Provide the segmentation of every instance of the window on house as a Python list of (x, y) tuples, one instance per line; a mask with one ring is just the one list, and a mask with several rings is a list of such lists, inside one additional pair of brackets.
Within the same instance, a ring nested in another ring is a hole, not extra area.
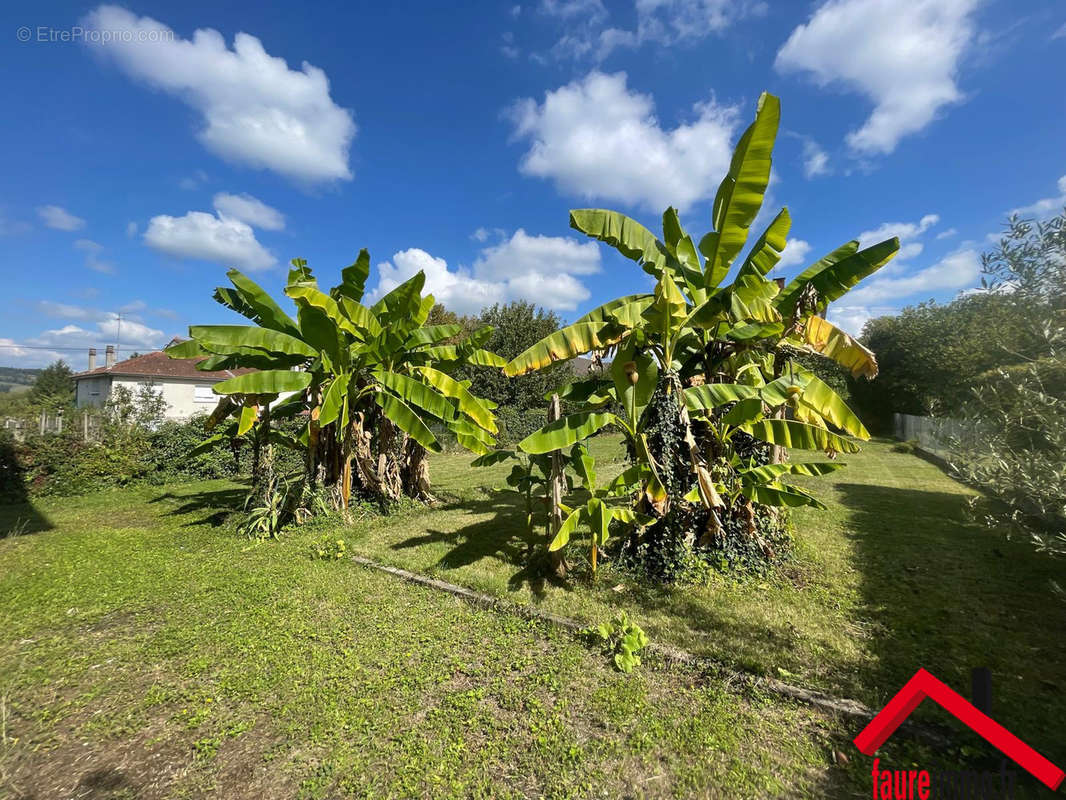
[(197, 385), (194, 389), (194, 402), (201, 403), (213, 403), (217, 401), (218, 397), (214, 394), (210, 385)]

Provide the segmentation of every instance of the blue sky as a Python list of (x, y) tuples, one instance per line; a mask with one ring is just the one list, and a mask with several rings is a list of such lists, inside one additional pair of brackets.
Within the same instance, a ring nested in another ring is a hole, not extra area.
[(6, 262), (0, 309), (0, 365), (39, 366), (61, 356), (80, 369), (86, 347), (115, 344), (120, 313), (122, 351), (158, 347), (192, 323), (234, 321), (209, 296), (235, 265), (279, 295), (288, 259), (303, 256), (325, 281), (368, 246), (375, 266), (369, 285), (380, 293), (421, 267), (437, 299), (463, 313), (495, 301), (529, 299), (572, 319), (598, 303), (649, 285), (639, 267), (568, 229), (568, 208), (595, 205), (626, 211), (656, 229), (664, 206), (677, 205), (690, 232), (707, 231), (711, 201), (734, 144), (764, 88), (782, 97), (782, 120), (765, 223), (781, 204), (790, 208), (794, 226), (779, 274), (789, 276), (849, 238), (902, 237), (902, 257), (831, 309), (831, 319), (857, 333), (865, 319), (930, 298), (946, 300), (978, 283), (979, 255), (1011, 209), (1044, 216), (1066, 205), (1065, 97), (1057, 86), (1066, 64), (1066, 6), (1059, 3), (961, 0), (838, 0), (811, 4), (702, 0), (531, 0), (517, 4), (241, 4), (144, 2), (133, 6), (44, 3), (0, 10), (0, 81), (8, 110), (1, 132), (0, 239)]

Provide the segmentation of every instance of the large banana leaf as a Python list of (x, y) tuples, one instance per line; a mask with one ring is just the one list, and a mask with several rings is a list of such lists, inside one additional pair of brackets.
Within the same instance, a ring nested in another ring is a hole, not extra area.
[(351, 375), (347, 373), (341, 373), (334, 378), (324, 396), (322, 402), (318, 422), (321, 427), (333, 422), (340, 416), (344, 399), (348, 391)]
[(397, 395), (408, 404), (416, 406), (434, 417), (445, 421), (454, 419), (456, 415), (455, 409), (445, 396), (429, 385), (405, 375), (386, 371), (376, 371), (375, 376), (379, 382), (389, 390)]
[(434, 452), (441, 452), (441, 446), (432, 432), (413, 410), (405, 403), (394, 395), (384, 392), (376, 392), (373, 397), (385, 414), (393, 423), (425, 448)]
[[(809, 287), (817, 293), (817, 309), (824, 309), (829, 303), (838, 299), (864, 278), (875, 272), (895, 256), (899, 249), (899, 239), (894, 237), (828, 264), (802, 282), (795, 279), (778, 297), (774, 304), (787, 316), (791, 316), (801, 293)], [(803, 273), (800, 278), (813, 271), (813, 267)]]
[(548, 366), (557, 361), (570, 359), (595, 349), (601, 349), (615, 343), (628, 332), (609, 322), (586, 322), (573, 324), (551, 334), (516, 357), (504, 366), (505, 376), (514, 377)]
[(683, 390), (684, 399), (687, 410), (691, 413), (706, 413), (718, 407), (731, 402), (736, 402), (759, 397), (759, 389), (755, 387), (741, 384), (705, 384), (700, 386), (690, 387)]
[(558, 532), (549, 545), (549, 551), (556, 551), (567, 545), (577, 526), (584, 509), (580, 508), (571, 512), (563, 522)]
[(302, 340), (283, 332), (257, 326), (233, 325), (194, 325), (189, 328), (190, 336), (211, 352), (222, 354), (246, 351), (238, 348), (252, 348), (272, 353), (305, 356), (311, 358), (317, 356), (317, 351)]
[(208, 351), (204, 350), (200, 343), (193, 339), (189, 339), (184, 341), (172, 344), (166, 347), (164, 351), (170, 358), (179, 359), (198, 358), (202, 358), (209, 355)]
[(391, 320), (413, 319), (421, 310), (422, 300), (421, 292), (424, 286), (425, 280), (425, 273), (421, 271), (389, 292), (369, 309), (380, 319), (385, 315)]
[(229, 269), (227, 275), (240, 297), (245, 309), (237, 312), (266, 327), (296, 336), (300, 334), (297, 325), (260, 286), (236, 269)]
[(852, 240), (837, 248), (817, 261), (789, 282), (779, 294), (775, 301), (775, 305), (787, 315), (791, 315), (794, 305), (810, 280), (824, 270), (857, 252), (859, 244), (858, 240)]
[(468, 363), (479, 366), (502, 368), (506, 366), (507, 362), (504, 358), (493, 352), (482, 348), (477, 348), (470, 352), (466, 359)]
[(362, 300), (370, 268), (370, 257), (367, 249), (363, 248), (359, 253), (355, 262), (341, 270), (342, 281), (332, 292), (339, 301), (342, 296), (358, 303)]
[(365, 330), (370, 337), (377, 337), (383, 332), (380, 323), (371, 311), (357, 301), (342, 295), (336, 299), (341, 311), (357, 328)]
[(741, 493), (751, 501), (769, 506), (784, 507), (811, 506), (822, 510), (826, 508), (824, 504), (806, 492), (793, 486), (777, 483), (758, 484), (741, 481)]
[(844, 462), (833, 461), (829, 462), (787, 462), (767, 465), (738, 470), (738, 473), (742, 478), (760, 483), (767, 483), (776, 481), (782, 476), (788, 474), (796, 474), (815, 477), (827, 474), (845, 466)]
[(806, 321), (801, 335), (803, 343), (815, 351), (835, 361), (848, 369), (854, 377), (864, 376), (869, 379), (875, 378), (879, 372), (875, 354), (859, 342), (846, 333), (819, 316), (811, 316)]
[(798, 397), (800, 402), (814, 411), (832, 425), (862, 440), (869, 440), (870, 434), (859, 419), (836, 392), (816, 376), (812, 374)]
[(308, 283), (290, 284), (284, 289), (285, 293), (296, 301), (298, 305), (312, 307), (319, 310), (326, 315), (331, 322), (341, 329), (358, 336), (360, 332), (349, 318), (342, 313), (335, 299), (319, 290), (315, 285)]
[(650, 294), (634, 294), (615, 299), (589, 312), (575, 321), (575, 324), (589, 322), (608, 322), (613, 321), (626, 328), (632, 328), (643, 324), (642, 312), (654, 301), (654, 296)]
[(214, 385), (213, 389), (216, 394), (224, 395), (233, 394), (277, 394), (282, 392), (301, 391), (310, 385), (312, 377), (309, 373), (286, 370), (262, 370), (234, 377)]
[(519, 443), (519, 449), (529, 454), (541, 454), (568, 448), (616, 420), (614, 414), (603, 412), (582, 412), (560, 418), (528, 436)]
[(763, 419), (739, 428), (756, 438), (786, 448), (845, 452), (854, 453), (859, 451), (858, 443), (815, 426), (790, 420), (778, 419)]
[(492, 433), (497, 433), (498, 429), (493, 415), (489, 409), (461, 383), (450, 376), (431, 367), (424, 366), (416, 368), (425, 380), (445, 396), (456, 400), (460, 411), (468, 416), (484, 429)]
[(602, 209), (575, 209), (570, 211), (570, 227), (608, 244), (616, 249), (626, 257), (639, 262), (646, 272), (657, 277), (666, 265), (666, 256), (662, 245), (654, 234), (638, 222), (621, 213)]
[(780, 259), (787, 243), (787, 235), (790, 229), (791, 221), (787, 207), (781, 210), (752, 248), (738, 273), (738, 278), (750, 274), (765, 276), (776, 266)]
[(720, 284), (746, 241), (749, 228), (761, 207), (770, 174), (772, 152), (780, 117), (780, 105), (777, 97), (764, 92), (760, 97), (755, 120), (743, 134), (734, 151), (730, 166), (717, 191), (712, 212), (713, 234), (700, 241), (700, 249), (707, 260), (706, 266), (707, 288), (713, 288)]
[(615, 387), (615, 395), (621, 402), (628, 420), (633, 428), (654, 393), (658, 380), (659, 370), (655, 359), (642, 352), (638, 352), (633, 342), (629, 341), (626, 346), (619, 350), (611, 363), (609, 372)]
[(421, 327), (412, 332), (404, 344), (409, 349), (424, 345), (434, 344), (438, 342), (455, 336), (462, 331), (462, 326), (458, 324), (446, 324)]

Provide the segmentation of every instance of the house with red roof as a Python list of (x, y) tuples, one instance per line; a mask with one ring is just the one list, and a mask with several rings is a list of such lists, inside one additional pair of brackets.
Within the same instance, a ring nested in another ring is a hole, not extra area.
[(220, 398), (211, 391), (214, 384), (251, 370), (244, 369), (209, 371), (199, 371), (196, 366), (205, 359), (171, 359), (161, 350), (115, 362), (115, 348), (110, 345), (106, 348), (104, 365), (96, 366), (96, 348), (89, 348), (88, 369), (73, 376), (76, 386), (76, 407), (83, 408), (104, 405), (115, 386), (125, 386), (136, 394), (143, 385), (149, 385), (161, 394), (167, 405), (166, 419), (183, 420), (200, 413), (211, 413)]

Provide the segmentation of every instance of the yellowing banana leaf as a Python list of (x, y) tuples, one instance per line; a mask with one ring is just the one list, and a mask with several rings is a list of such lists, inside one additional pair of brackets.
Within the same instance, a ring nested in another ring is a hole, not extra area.
[(570, 359), (595, 349), (602, 349), (617, 342), (628, 333), (612, 323), (604, 322), (574, 323), (551, 334), (526, 350), (504, 366), (504, 374), (513, 377), (546, 367), (557, 361)]
[(858, 444), (852, 440), (811, 425), (790, 420), (778, 419), (763, 419), (739, 428), (760, 440), (787, 448), (813, 450), (833, 451), (853, 453), (860, 451)]
[(864, 376), (869, 379), (875, 378), (879, 372), (875, 354), (859, 342), (846, 333), (819, 316), (812, 316), (807, 319), (801, 335), (803, 343), (813, 350), (837, 362), (849, 370), (854, 377)]
[(256, 422), (258, 415), (258, 407), (253, 404), (247, 404), (242, 407), (237, 430), (237, 435), (242, 436), (250, 430)]
[(340, 310), (352, 323), (355, 327), (367, 333), (361, 337), (365, 339), (379, 336), (383, 332), (380, 323), (373, 313), (363, 305), (347, 296), (340, 296), (337, 300)]

